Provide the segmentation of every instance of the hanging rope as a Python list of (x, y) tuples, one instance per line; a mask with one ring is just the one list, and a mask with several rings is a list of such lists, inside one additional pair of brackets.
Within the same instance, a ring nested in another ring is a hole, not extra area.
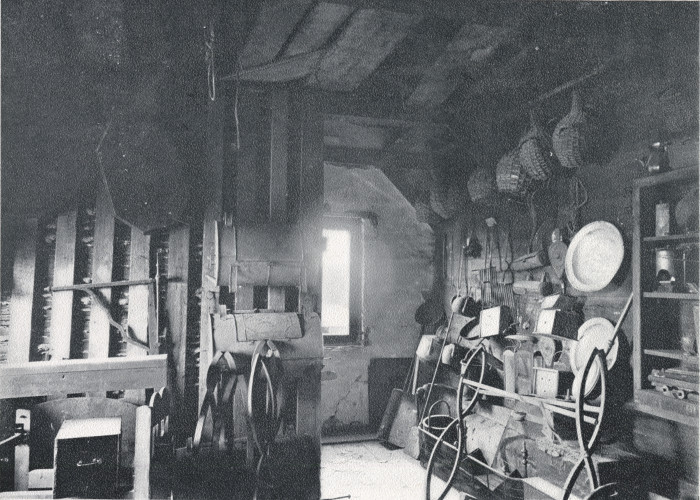
[(211, 101), (216, 101), (216, 79), (215, 56), (214, 48), (215, 36), (213, 18), (210, 23), (208, 38), (206, 38), (204, 43), (205, 47), (205, 58), (207, 69), (207, 82), (208, 96)]

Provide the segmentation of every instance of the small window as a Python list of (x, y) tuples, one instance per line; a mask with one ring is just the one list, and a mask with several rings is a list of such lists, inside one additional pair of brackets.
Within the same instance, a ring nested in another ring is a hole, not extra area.
[(324, 218), (323, 236), (325, 244), (322, 260), (322, 286), (321, 323), (325, 344), (349, 344), (358, 342), (361, 326), (361, 292), (362, 266), (361, 223), (357, 218)]

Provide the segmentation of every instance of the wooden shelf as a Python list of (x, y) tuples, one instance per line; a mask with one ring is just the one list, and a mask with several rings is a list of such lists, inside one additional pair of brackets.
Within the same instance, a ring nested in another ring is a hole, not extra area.
[(660, 174), (654, 174), (639, 178), (633, 181), (635, 187), (640, 188), (652, 187), (668, 183), (681, 182), (698, 177), (698, 170), (697, 166), (674, 170)]
[(681, 350), (667, 349), (644, 349), (644, 354), (652, 356), (674, 359), (681, 360), (694, 360), (697, 364), (698, 356), (689, 355), (685, 353)]
[(688, 300), (693, 300), (697, 301), (699, 298), (697, 294), (688, 293), (670, 292), (643, 292), (643, 297), (646, 298), (665, 299)]
[(651, 244), (655, 244), (672, 243), (690, 241), (696, 240), (700, 237), (700, 233), (694, 232), (695, 233), (682, 234), (678, 234), (662, 236), (653, 236), (643, 237), (643, 242)]
[(688, 400), (681, 400), (665, 395), (660, 392), (653, 389), (644, 389), (635, 391), (633, 408), (638, 411), (662, 418), (678, 422), (689, 426), (698, 427), (698, 403)]

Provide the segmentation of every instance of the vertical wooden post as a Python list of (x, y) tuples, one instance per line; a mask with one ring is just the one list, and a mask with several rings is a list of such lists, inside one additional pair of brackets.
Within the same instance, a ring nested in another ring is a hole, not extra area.
[(221, 219), (222, 201), (223, 161), (223, 138), (224, 96), (219, 96), (216, 101), (208, 101), (206, 162), (201, 195), (208, 201), (203, 220), (202, 295), (200, 319), (199, 388), (198, 407), (200, 409), (206, 392), (206, 375), (213, 356), (213, 343), (211, 321), (209, 309), (211, 297), (215, 294), (218, 277), (218, 244), (216, 232), (216, 223)]
[[(74, 284), (76, 237), (77, 211), (73, 210), (58, 216), (57, 221), (54, 275), (53, 286), (70, 285)], [(51, 323), (51, 334), (52, 360), (70, 359), (70, 352), (73, 306), (74, 291), (54, 292)]]
[(10, 319), (11, 323), (8, 348), (8, 363), (15, 363), (28, 362), (30, 358), (32, 314), (35, 274), (36, 256), (37, 231), (38, 219), (31, 219), (17, 227), (18, 240), (15, 247), (15, 255), (13, 269), (13, 286), (10, 304)]
[(179, 436), (183, 434), (186, 357), (187, 347), (187, 327), (188, 281), (190, 234), (189, 225), (171, 229), (169, 237), (169, 250), (167, 296), (166, 306), (168, 322), (168, 333), (171, 349), (169, 353), (170, 367), (171, 406), (175, 435)]
[[(289, 148), (289, 94), (287, 90), (280, 88), (271, 92), (270, 101), (270, 170), (269, 193), (269, 221), (277, 223), (287, 222), (287, 175)], [(285, 288), (270, 286), (268, 290), (268, 309), (279, 311), (285, 311)]]
[(271, 129), (270, 154), (270, 179), (269, 188), (270, 198), (269, 217), (271, 222), (286, 222), (287, 216), (287, 178), (289, 123), (289, 92), (285, 89), (275, 89), (270, 96), (270, 125)]
[[(304, 254), (307, 273), (307, 288), (303, 307), (317, 311), (320, 304), (321, 290), (321, 259), (322, 219), (324, 184), (323, 157), (323, 121), (320, 116), (312, 93), (304, 93), (301, 97), (301, 115), (300, 160), (301, 164), (300, 189), (300, 220), (304, 233)], [(322, 362), (319, 358), (318, 364), (310, 365), (298, 382), (297, 397), (297, 432), (301, 434), (309, 434), (314, 441), (318, 457), (320, 457), (320, 403), (321, 395), (320, 366)], [(318, 338), (317, 342), (322, 343), (322, 338)], [(319, 345), (319, 352), (323, 349)]]
[[(632, 314), (634, 325), (634, 330), (641, 333), (642, 319), (642, 313), (641, 302), (642, 292), (641, 271), (641, 230), (640, 226), (641, 220), (641, 187), (635, 184), (633, 191), (633, 242), (632, 269), (636, 271), (632, 273), (632, 292), (635, 298), (632, 305)], [(643, 347), (641, 344), (642, 336), (639, 334), (637, 341), (633, 342), (633, 351), (632, 355), (633, 371), (633, 386), (634, 390), (640, 390), (642, 387), (642, 351)]]
[(147, 406), (143, 405), (136, 409), (135, 435), (134, 448), (134, 467), (133, 498), (138, 499), (146, 499), (150, 498), (150, 465), (151, 449), (152, 445), (151, 440), (151, 409)]
[(301, 157), (300, 215), (305, 237), (305, 261), (307, 272), (307, 294), (318, 299), (321, 295), (321, 259), (322, 221), (324, 186), (323, 149), (323, 121), (312, 93), (305, 93), (301, 98), (301, 137), (300, 141)]
[[(110, 195), (105, 187), (98, 194), (96, 205), (96, 214), (93, 247), (94, 251), (92, 271), (92, 282), (95, 283), (112, 281), (112, 271), (114, 244), (114, 231), (115, 225), (113, 208)], [(88, 358), (107, 358), (109, 354), (110, 336), (110, 326), (108, 318), (108, 313), (104, 308), (93, 303), (91, 307), (88, 352)], [(111, 289), (103, 288), (94, 292), (102, 295), (108, 303), (111, 299)]]
[[(29, 487), (29, 454), (30, 452), (28, 443), (25, 443), (15, 446), (14, 453), (14, 491), (28, 491)], [(25, 432), (30, 432), (31, 428), (31, 416), (29, 410), (23, 409), (17, 409), (15, 417), (15, 423), (22, 425)]]
[[(148, 342), (149, 300), (149, 288), (155, 285), (129, 287), (128, 324), (131, 335), (143, 342)], [(130, 241), (130, 259), (129, 280), (146, 279), (150, 277), (150, 236), (145, 234), (139, 229), (132, 227)], [(141, 390), (127, 390), (124, 398), (137, 404), (145, 404), (145, 392)], [(147, 351), (131, 344), (126, 345), (126, 357), (147, 356)]]
[[(143, 342), (148, 342), (148, 299), (149, 293), (148, 286), (129, 286), (128, 324), (134, 337)], [(129, 280), (135, 280), (146, 279), (150, 277), (150, 237), (138, 229), (132, 227), (130, 243), (130, 261)], [(138, 347), (129, 344), (126, 348), (126, 356), (145, 356), (147, 351)]]

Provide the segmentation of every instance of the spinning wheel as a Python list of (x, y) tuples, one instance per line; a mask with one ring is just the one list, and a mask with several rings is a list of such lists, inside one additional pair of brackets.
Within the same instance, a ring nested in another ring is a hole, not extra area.
[(231, 354), (227, 352), (217, 352), (207, 372), (207, 377), (206, 381), (207, 387), (197, 423), (193, 439), (193, 450), (198, 451), (204, 446), (210, 446), (220, 451), (226, 450), (229, 444), (233, 442), (233, 396), (235, 392), (239, 374), (236, 368), (236, 364)]
[(426, 481), (426, 500), (431, 500), (430, 493), (431, 479), (437, 452), (446, 437), (456, 426), (457, 432), (456, 454), (450, 474), (442, 491), (437, 500), (443, 500), (451, 488), (458, 469), (463, 457), (463, 444), (465, 440), (463, 419), (472, 411), (479, 397), (479, 389), (468, 385), (465, 381), (474, 375), (479, 384), (483, 384), (486, 364), (486, 354), (483, 344), (479, 345), (469, 352), (461, 364), (461, 374), (457, 397), (457, 417), (452, 420), (437, 437), (428, 461)]
[[(585, 467), (593, 494), (599, 489), (599, 476), (597, 468), (592, 458), (593, 453), (598, 443), (598, 438), (604, 415), (606, 392), (607, 365), (604, 351), (595, 349), (590, 356), (581, 375), (581, 382), (578, 386), (578, 392), (576, 398), (575, 418), (578, 442), (581, 452), (581, 456), (579, 460), (571, 471), (567, 479), (563, 500), (568, 500), (572, 492), (575, 483)], [(600, 373), (600, 387), (601, 395), (598, 415), (592, 429), (587, 436), (584, 427), (584, 413), (586, 405), (586, 382), (594, 363), (597, 363), (597, 367)], [(609, 490), (603, 490), (610, 485), (606, 485), (600, 488), (603, 492)], [(592, 498), (608, 498), (604, 496)]]
[[(247, 405), (249, 424), (253, 441), (257, 451), (260, 455), (256, 469), (256, 484), (254, 498), (257, 498), (260, 485), (271, 485), (271, 472), (266, 465), (270, 459), (271, 448), (281, 424), (281, 414), (284, 400), (281, 381), (282, 370), (280, 354), (274, 343), (269, 341), (258, 341), (252, 354)], [(265, 382), (262, 392), (259, 388), (259, 381)]]

